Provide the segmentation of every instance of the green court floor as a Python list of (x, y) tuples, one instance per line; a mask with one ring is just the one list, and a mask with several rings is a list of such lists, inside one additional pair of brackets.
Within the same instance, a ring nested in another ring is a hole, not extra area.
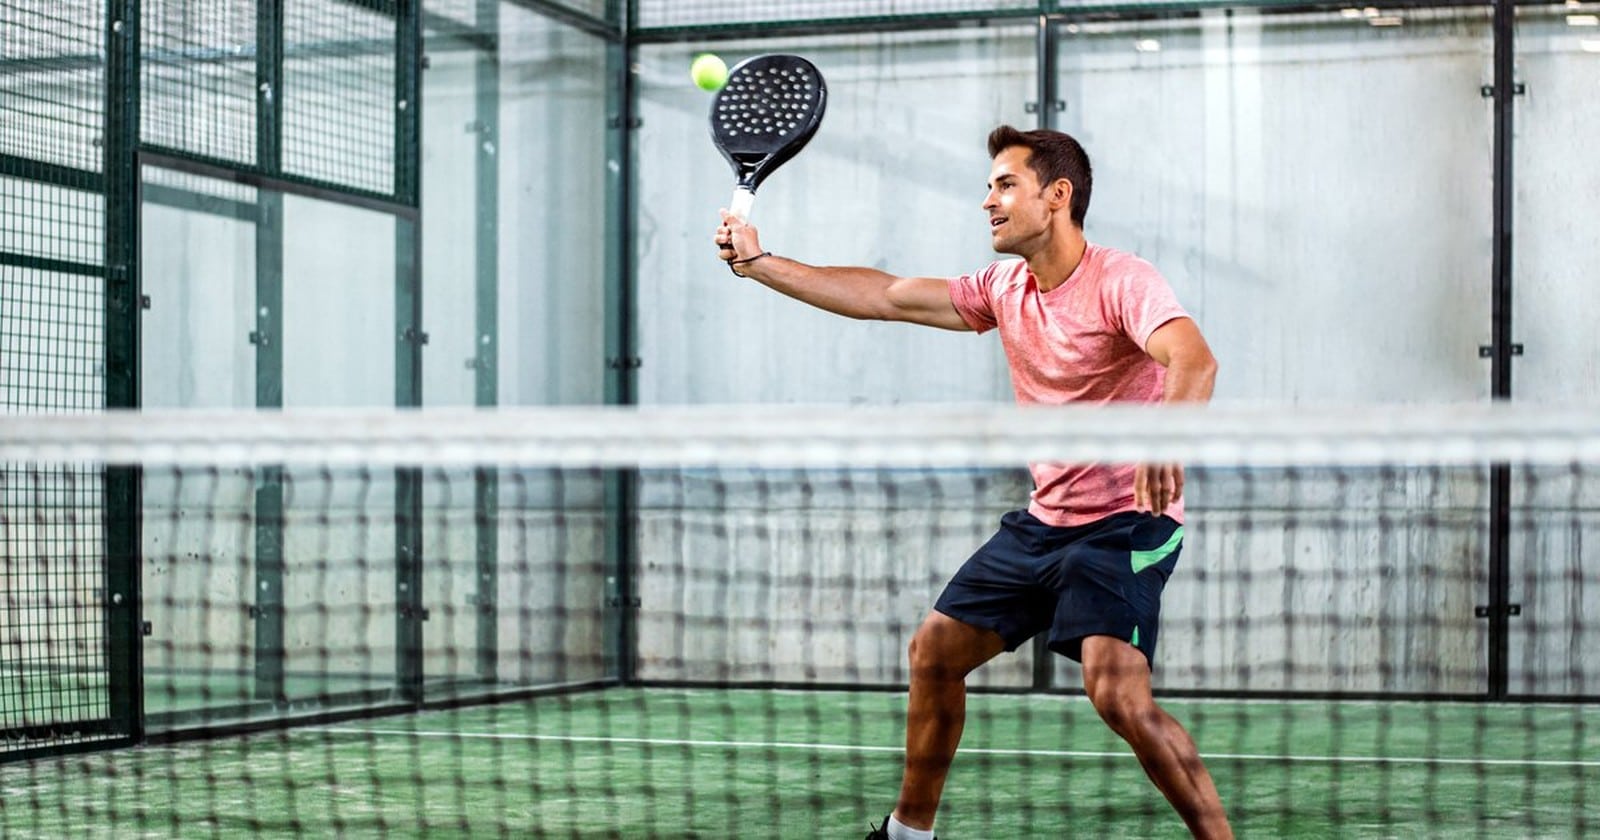
[[(151, 837), (859, 837), (891, 808), (898, 782), (904, 697), (896, 693), (658, 690), (609, 690), (508, 704), (0, 766), (0, 835), (6, 838)], [(1425, 837), (1558, 838), (1600, 833), (1600, 708), (1554, 705), (1189, 701), (1163, 703), (1195, 734), (1241, 837)], [(1182, 825), (1144, 777), (1136, 761), (1080, 697), (973, 695), (966, 735), (946, 793), (938, 829), (942, 838), (1093, 837), (1185, 837)]]

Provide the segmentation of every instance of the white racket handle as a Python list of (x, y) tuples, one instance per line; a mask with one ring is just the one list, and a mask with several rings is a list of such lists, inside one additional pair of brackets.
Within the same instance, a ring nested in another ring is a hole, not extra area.
[(729, 204), (729, 213), (743, 221), (748, 221), (753, 206), (755, 195), (752, 191), (744, 187), (737, 187)]

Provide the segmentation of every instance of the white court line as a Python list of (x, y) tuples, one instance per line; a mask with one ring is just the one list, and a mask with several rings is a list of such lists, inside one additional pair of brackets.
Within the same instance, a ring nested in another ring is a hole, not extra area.
[[(588, 736), (458, 732), (443, 730), (420, 730), (323, 727), (298, 731), (359, 735), (396, 735), (420, 738), (439, 738), (632, 745), (644, 746), (790, 750), (833, 752), (902, 752), (901, 747), (783, 742), (721, 741)], [(1311, 756), (1252, 754), (1202, 753), (1204, 759), (1309, 763), (1392, 764), (1491, 766), (1600, 767), (1600, 760), (1551, 760), (1357, 756)], [(980, 755), (1053, 758), (1133, 758), (1131, 752), (970, 748), (960, 750), (958, 755)]]

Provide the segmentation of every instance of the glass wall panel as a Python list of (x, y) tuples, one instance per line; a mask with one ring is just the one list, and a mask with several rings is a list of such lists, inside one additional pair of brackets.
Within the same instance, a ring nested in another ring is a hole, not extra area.
[[(1487, 397), (1489, 372), (1475, 351), (1489, 336), (1491, 111), (1479, 92), (1489, 66), (1492, 38), (1485, 10), (1270, 15), (1236, 8), (1181, 20), (1063, 25), (1059, 46), (1061, 126), (1085, 143), (1096, 172), (1085, 232), (1091, 241), (1136, 252), (1160, 268), (1200, 324), (1220, 362), (1217, 399), (1279, 402), (1472, 401)], [(1483, 600), (1487, 500), (1482, 472), (1391, 469), (1343, 477), (1300, 470), (1251, 478), (1210, 470), (1186, 485), (1189, 533), (1183, 560), (1166, 593), (1157, 680), (1169, 688), (1472, 692), (1484, 687), (1484, 626), (1472, 609)], [(1077, 668), (1063, 664), (1056, 684), (1079, 685)], [(1385, 580), (1373, 589), (1337, 585), (1351, 579)]]
[[(708, 137), (709, 95), (689, 82), (688, 65), (703, 44), (642, 47), (639, 63), (640, 129), (638, 147), (640, 390), (643, 403), (880, 403), (1009, 399), (1011, 392), (999, 344), (994, 340), (897, 324), (851, 322), (773, 293), (751, 281), (731, 276), (711, 243), (720, 208), (728, 204), (735, 179)], [(1034, 93), (1035, 30), (1026, 25), (925, 33), (832, 37), (715, 45), (730, 64), (750, 55), (779, 49), (803, 54), (816, 63), (830, 85), (829, 110), (811, 144), (761, 186), (752, 218), (767, 249), (812, 263), (874, 266), (903, 275), (958, 276), (993, 261), (982, 204), (989, 167), (985, 137), (996, 123), (1030, 124), (1026, 106)]]
[[(251, 409), (256, 402), (256, 347), (250, 339), (256, 323), (256, 189), (152, 167), (143, 168), (141, 286), (151, 305), (142, 313), (140, 399), (146, 409)], [(144, 647), (145, 710), (158, 721), (172, 714), (222, 706), (238, 708), (253, 702), (254, 624), (245, 606), (254, 603), (255, 541), (254, 516), (255, 476), (245, 469), (210, 470), (181, 477), (172, 470), (152, 469), (144, 474), (142, 526), (144, 615), (153, 630)]]
[(500, 14), (499, 137), (497, 141), (500, 287), (501, 403), (509, 405), (590, 404), (603, 402), (604, 371), (606, 184), (607, 80), (605, 43), (600, 39), (542, 17), (512, 3), (502, 3)]
[[(1600, 311), (1600, 285), (1595, 282), (1600, 249), (1600, 163), (1587, 141), (1600, 131), (1600, 111), (1593, 106), (1600, 91), (1600, 3), (1541, 9), (1519, 8), (1516, 45), (1517, 81), (1526, 84), (1526, 93), (1515, 98), (1513, 262), (1513, 341), (1524, 344), (1526, 354), (1513, 360), (1512, 389), (1517, 401), (1569, 403), (1593, 398), (1593, 384), (1600, 380), (1600, 344), (1594, 337), (1594, 315)], [(1600, 587), (1583, 584), (1594, 581), (1593, 547), (1600, 544), (1600, 489), (1575, 469), (1517, 470), (1513, 476), (1512, 587), (1510, 602), (1521, 605), (1522, 615), (1510, 619), (1511, 692), (1564, 695), (1600, 693), (1600, 621)]]
[[(360, 689), (388, 689), (395, 684), (396, 615), (395, 481), (393, 469), (331, 472), (291, 466), (284, 470), (282, 546), (286, 693), (293, 699)], [(283, 198), (283, 401), (285, 408), (386, 407), (396, 404), (396, 315), (395, 218), (387, 214), (291, 196)]]
[[(1027, 497), (1017, 475), (965, 475), (943, 482), (916, 475), (814, 476), (801, 509), (764, 498), (761, 483), (714, 470), (645, 475), (641, 491), (638, 590), (649, 594), (638, 613), (640, 676), (647, 679), (706, 679), (694, 664), (709, 665), (723, 679), (792, 679), (794, 674), (767, 654), (783, 650), (797, 670), (844, 680), (829, 653), (841, 639), (809, 639), (802, 626), (848, 626), (861, 620), (855, 603), (833, 598), (794, 601), (816, 607), (803, 621), (745, 622), (764, 603), (762, 593), (740, 586), (706, 587), (731, 565), (760, 567), (780, 576), (798, 559), (803, 576), (828, 577), (831, 568), (882, 568), (883, 589), (867, 593), (893, 629), (858, 647), (848, 679), (874, 685), (902, 682), (905, 642), (949, 575), (981, 540), (966, 525), (994, 521)], [(710, 241), (735, 180), (708, 136), (710, 95), (692, 85), (687, 70), (700, 44), (641, 48), (639, 67), (638, 217), (640, 390), (643, 403), (912, 403), (1010, 400), (1012, 392), (998, 339), (900, 324), (853, 321), (806, 306), (729, 272)], [(933, 32), (718, 43), (715, 49), (731, 64), (751, 54), (790, 50), (814, 61), (829, 84), (829, 110), (810, 146), (761, 185), (752, 217), (768, 250), (820, 265), (868, 265), (904, 275), (958, 276), (994, 261), (983, 204), (989, 167), (985, 136), (996, 123), (1030, 124), (1027, 103), (1034, 95), (1036, 29), (1025, 25)], [(906, 497), (918, 499), (933, 525), (895, 542), (861, 537)], [(976, 680), (985, 684), (1025, 685), (1032, 677), (1027, 653), (987, 668)], [(723, 527), (706, 528), (724, 506), (749, 509)]]
[[(428, 5), (471, 27), (441, 23), (427, 34), (428, 68), (423, 77), (424, 322), (431, 338), (424, 354), (424, 403), (431, 406), (489, 404), (583, 404), (603, 401), (606, 308), (607, 134), (606, 48), (604, 41), (511, 4)], [(599, 484), (595, 476), (430, 470), (424, 483), (424, 601), (432, 615), (425, 626), (424, 662), (431, 696), (483, 686), (591, 679), (601, 676), (604, 560)], [(479, 377), (494, 378), (486, 392)]]
[(143, 315), (141, 399), (144, 408), (252, 408), (255, 404), (255, 353), (249, 337), (255, 326), (256, 270), (255, 189), (152, 167), (144, 168), (144, 204), (142, 218), (142, 290), (152, 303)]
[(1486, 284), (1490, 253), (1491, 113), (1478, 92), (1493, 45), (1484, 11), (1394, 13), (1405, 25), (1382, 27), (1338, 14), (1284, 16), (1238, 10), (1209, 13), (1197, 20), (1067, 26), (1060, 43), (1062, 127), (1083, 141), (1095, 165), (1095, 190), (1085, 229), (1092, 241), (1134, 251), (1158, 266), (1202, 325), (1220, 360), (1218, 397), (1298, 402), (1472, 400), (1487, 396), (1486, 368), (1475, 353), (1489, 331)]

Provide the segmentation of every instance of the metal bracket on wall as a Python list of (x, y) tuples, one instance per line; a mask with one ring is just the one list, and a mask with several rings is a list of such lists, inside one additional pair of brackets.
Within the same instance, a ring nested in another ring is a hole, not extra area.
[[(1490, 606), (1480, 605), (1475, 607), (1474, 615), (1478, 618), (1487, 618), (1491, 617), (1493, 610)], [(1503, 614), (1507, 616), (1520, 616), (1521, 612), (1521, 604), (1508, 604), (1503, 609)]]
[(425, 608), (419, 608), (408, 605), (401, 605), (399, 608), (399, 615), (403, 618), (427, 622), (431, 616), (429, 609)]
[(401, 335), (402, 339), (408, 342), (420, 345), (427, 345), (429, 341), (429, 334), (412, 327), (407, 327)]
[(255, 331), (251, 331), (248, 335), (249, 343), (261, 347), (266, 347), (270, 346), (270, 337), (263, 333)]
[[(611, 128), (618, 128), (622, 127), (622, 122), (621, 117), (613, 116), (608, 119), (608, 126)], [(632, 129), (639, 129), (642, 125), (642, 119), (636, 117), (628, 120), (627, 128)]]
[[(1039, 113), (1039, 103), (1035, 101), (1025, 102), (1025, 112), (1029, 114), (1034, 114)], [(1057, 112), (1064, 112), (1066, 109), (1066, 102), (1061, 100), (1056, 100), (1053, 104), (1053, 110)]]
[[(1493, 98), (1495, 91), (1495, 86), (1492, 84), (1485, 84), (1480, 87), (1480, 93), (1483, 98)], [(1524, 95), (1527, 89), (1525, 83), (1517, 82), (1512, 86), (1512, 95)]]
[(608, 607), (617, 608), (625, 607), (638, 609), (643, 605), (640, 597), (635, 596), (630, 598), (612, 597), (608, 598), (606, 603)]
[[(1493, 358), (1495, 349), (1493, 345), (1480, 345), (1478, 349), (1478, 354), (1479, 358)], [(1524, 346), (1519, 343), (1510, 344), (1510, 356), (1524, 356)]]
[(607, 366), (612, 369), (637, 369), (642, 367), (642, 359), (638, 357), (618, 358), (620, 357), (612, 357), (607, 359)]

